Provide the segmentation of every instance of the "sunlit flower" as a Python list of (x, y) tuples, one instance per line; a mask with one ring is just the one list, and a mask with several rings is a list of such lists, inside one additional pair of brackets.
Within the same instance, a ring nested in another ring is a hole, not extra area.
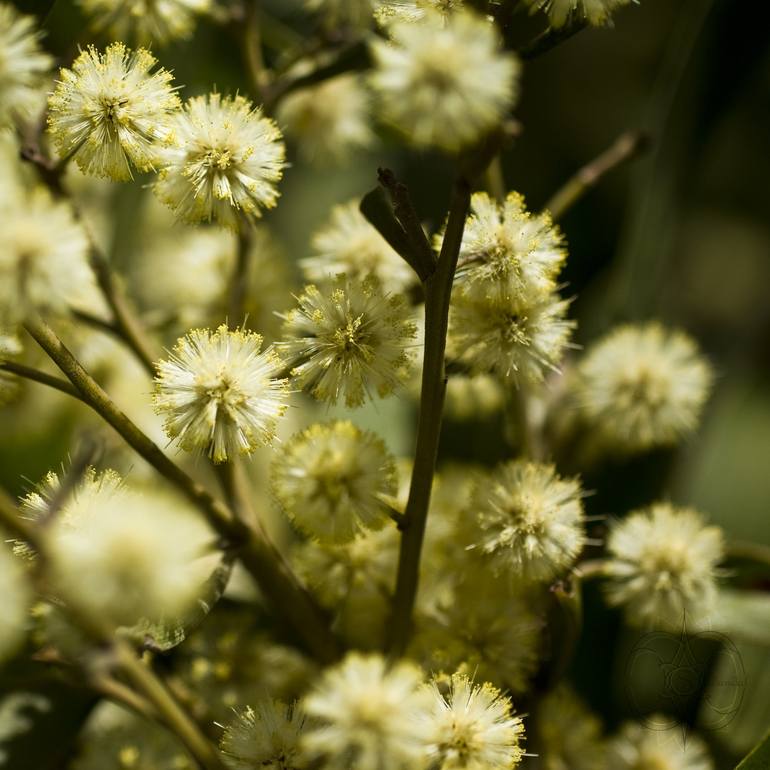
[(717, 566), (724, 556), (724, 542), (721, 528), (714, 526), (706, 526), (700, 514), (692, 509), (674, 507), (666, 503), (657, 503), (649, 508), (632, 513), (613, 527), (608, 537), (607, 546), (611, 558), (607, 570), (610, 580), (606, 587), (609, 603), (624, 606), (628, 618), (636, 624), (677, 629), (690, 620), (699, 621), (713, 608), (716, 597)]
[(564, 26), (571, 18), (584, 19), (590, 24), (596, 26), (611, 24), (611, 15), (616, 9), (629, 4), (632, 0), (526, 0), (533, 10), (542, 9), (548, 16), (551, 26), (558, 28)]
[(94, 27), (99, 31), (106, 29), (114, 39), (126, 39), (133, 38), (142, 43), (156, 42), (162, 44), (174, 39), (189, 37), (194, 29), (195, 15), (207, 11), (211, 6), (213, 0), (165, 0), (161, 2), (154, 0), (77, 0), (84, 10), (93, 17)]
[(343, 75), (328, 80), (318, 85), (298, 90), (286, 96), (278, 107), (277, 118), (288, 136), (296, 140), (298, 152), (308, 161), (323, 166), (341, 160), (353, 149), (366, 147), (372, 143), (374, 136), (369, 125), (369, 97), (357, 75)]
[(384, 294), (376, 278), (370, 277), (362, 281), (352, 281), (341, 275), (333, 284), (319, 288), (314, 285), (307, 286), (298, 300), (299, 307), (286, 314), (284, 328), (286, 341), (278, 346), (293, 365), (292, 376), (317, 399), (335, 403), (344, 398), (347, 407), (358, 407), (375, 392), (381, 397), (387, 396), (405, 379), (410, 362), (408, 347), (417, 330), (409, 317), (409, 309), (401, 296)]
[(439, 770), (509, 770), (519, 763), (524, 753), (520, 745), (524, 732), (522, 720), (513, 714), (511, 701), (500, 690), (488, 683), (477, 685), (465, 674), (454, 674), (447, 682), (434, 680), (430, 686), (433, 704), (427, 717), (432, 731), (431, 742), (431, 766)]
[(462, 288), (458, 287), (453, 293), (450, 313), (449, 350), (459, 361), (469, 366), (474, 373), (495, 373), (502, 377), (529, 382), (541, 382), (549, 371), (557, 371), (575, 324), (565, 318), (570, 302), (553, 293), (533, 303), (521, 301), (499, 285), (489, 290), (483, 284)]
[(622, 325), (591, 347), (579, 365), (577, 391), (579, 404), (586, 418), (602, 440), (612, 447), (628, 451), (640, 451), (661, 445), (672, 444), (695, 429), (712, 384), (713, 375), (709, 364), (700, 354), (693, 340), (683, 332), (667, 330), (656, 322), (642, 326)]
[(413, 270), (391, 247), (359, 210), (357, 199), (334, 207), (328, 224), (314, 234), (312, 242), (314, 255), (299, 261), (304, 273), (310, 281), (322, 282), (344, 272), (350, 280), (362, 280), (369, 275), (376, 276), (385, 291), (400, 292), (416, 280)]
[(0, 128), (10, 126), (19, 120), (27, 120), (34, 116), (35, 109), (42, 109), (44, 104), (43, 91), (44, 80), (53, 63), (52, 58), (41, 50), (39, 43), (40, 33), (35, 29), (36, 23), (33, 17), (20, 14), (14, 7), (6, 3), (0, 3)]
[(276, 422), (285, 413), (288, 394), (286, 380), (275, 378), (283, 366), (271, 348), (261, 352), (262, 340), (259, 334), (242, 331), (231, 331), (223, 324), (214, 332), (204, 329), (193, 330), (179, 340), (169, 358), (159, 363), (154, 400), (156, 411), (165, 417), (164, 427), (170, 438), (178, 440), (182, 447), (189, 450), (205, 451), (217, 464), (241, 454), (250, 454), (256, 447), (271, 443), (275, 436)]
[(174, 120), (174, 143), (164, 151), (155, 191), (161, 201), (170, 207), (179, 218), (187, 222), (215, 221), (235, 229), (239, 213), (251, 218), (261, 217), (261, 209), (275, 206), (279, 194), (275, 185), (281, 178), (284, 166), (285, 150), (280, 131), (272, 120), (262, 116), (262, 111), (243, 96), (223, 96), (218, 93), (190, 98)]
[(476, 511), (479, 524), (479, 545), (483, 551), (493, 555), (496, 566), (515, 577), (533, 581), (549, 581), (571, 566), (584, 546), (582, 491), (578, 479), (565, 479), (558, 476), (553, 466), (521, 461), (512, 461), (500, 467), (490, 476), (479, 479), (470, 505)]
[(685, 732), (680, 725), (671, 725), (670, 721), (661, 716), (654, 716), (646, 719), (646, 724), (626, 723), (621, 729), (619, 734), (611, 740), (609, 747), (609, 766), (616, 770), (644, 770), (648, 768), (656, 770), (713, 770), (714, 766), (705, 744), (700, 738), (689, 730)]
[(324, 757), (324, 767), (342, 770), (352, 766), (360, 770), (381, 770), (384, 766), (395, 770), (411, 770), (424, 762), (428, 730), (424, 719), (417, 718), (430, 703), (430, 693), (422, 685), (423, 672), (414, 664), (398, 662), (389, 667), (381, 655), (365, 655), (350, 652), (340, 664), (325, 671), (319, 682), (303, 702), (306, 713), (318, 720), (318, 725), (305, 733), (302, 744), (309, 759)]
[(322, 541), (337, 542), (350, 541), (360, 529), (380, 528), (387, 519), (387, 511), (381, 500), (381, 495), (392, 495), (395, 490), (395, 465), (383, 442), (373, 433), (361, 430), (349, 422), (338, 421), (327, 424), (316, 424), (294, 437), (280, 453), (273, 465), (272, 481), (276, 496), (288, 514), (299, 527)]
[(452, 151), (470, 143), (499, 123), (517, 96), (519, 63), (511, 54), (501, 52), (495, 26), (482, 17), (468, 11), (460, 11), (447, 17), (436, 11), (431, 11), (418, 21), (400, 21), (387, 26), (391, 40), (375, 40), (372, 44), (375, 68), (371, 81), (381, 106), (383, 118), (392, 123), (417, 145), (434, 145)]
[(221, 745), (223, 753), (230, 759), (233, 766), (240, 770), (252, 770), (257, 767), (267, 770), (297, 770), (303, 766), (300, 751), (300, 742), (306, 719), (304, 713), (295, 705), (287, 705), (278, 701), (266, 699), (237, 713), (235, 718), (226, 726)]
[(76, 220), (68, 203), (53, 200), (46, 190), (37, 188), (15, 205), (0, 212), (0, 324), (11, 324), (21, 321), (33, 311), (63, 315), (72, 307), (88, 308), (96, 293), (96, 284), (88, 262), (89, 241), (82, 227)]
[(561, 232), (552, 223), (547, 213), (533, 215), (526, 210), (523, 197), (517, 193), (510, 193), (503, 204), (498, 203), (484, 192), (473, 194), (471, 201), (471, 213), (466, 223), (460, 250), (456, 282), (459, 286), (481, 284), (488, 288), (496, 287), (510, 294), (521, 302), (539, 301), (557, 288), (555, 280), (566, 257)]
[(48, 124), (51, 135), (61, 155), (73, 157), (84, 173), (119, 180), (132, 178), (132, 165), (142, 172), (157, 168), (159, 147), (168, 143), (173, 135), (169, 117), (179, 106), (179, 100), (172, 86), (172, 74), (164, 69), (153, 71), (157, 61), (149, 51), (142, 49), (131, 51), (123, 43), (111, 43), (102, 54), (93, 46), (81, 52), (70, 69), (63, 68), (55, 90), (49, 98)]

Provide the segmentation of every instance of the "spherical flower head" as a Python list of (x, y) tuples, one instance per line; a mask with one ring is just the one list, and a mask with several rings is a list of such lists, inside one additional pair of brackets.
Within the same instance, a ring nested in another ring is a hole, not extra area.
[(385, 25), (397, 21), (414, 22), (423, 19), (430, 11), (436, 11), (446, 16), (462, 7), (464, 0), (376, 0), (375, 18), (379, 24)]
[(0, 213), (0, 323), (11, 325), (22, 321), (35, 311), (63, 316), (72, 307), (88, 307), (96, 291), (94, 277), (88, 262), (89, 241), (81, 225), (76, 221), (68, 203), (53, 200), (46, 190), (38, 187), (26, 198)]
[(475, 373), (494, 373), (504, 378), (535, 383), (542, 382), (548, 372), (557, 371), (576, 323), (565, 318), (571, 301), (561, 299), (555, 292), (535, 302), (525, 302), (499, 286), (489, 289), (480, 284), (467, 287), (458, 287), (453, 291), (449, 332), (449, 351)]
[(233, 331), (222, 325), (213, 332), (206, 329), (196, 329), (179, 339), (169, 358), (158, 363), (154, 401), (156, 412), (165, 416), (164, 427), (168, 436), (187, 450), (206, 452), (215, 463), (225, 462), (241, 454), (249, 454), (258, 447), (269, 444), (274, 440), (277, 421), (284, 414), (287, 407), (288, 391), (286, 379), (275, 379), (283, 365), (271, 348), (261, 352), (262, 338), (259, 334), (239, 330)]
[(477, 484), (471, 505), (477, 512), (479, 527), (479, 545), (485, 552), (493, 555), (495, 565), (503, 572), (517, 579), (536, 582), (550, 581), (571, 566), (585, 545), (583, 522), (582, 490), (578, 479), (562, 479), (552, 466), (518, 460), (507, 463), (496, 470), (490, 477), (481, 479)]
[(313, 164), (324, 165), (341, 161), (354, 149), (367, 147), (372, 143), (374, 136), (368, 123), (369, 97), (357, 75), (344, 75), (330, 79), (319, 85), (295, 91), (282, 100), (277, 111), (277, 118), (288, 136), (296, 141), (297, 149), (304, 159)]
[(195, 15), (209, 11), (213, 0), (166, 0), (160, 3), (155, 0), (88, 0), (77, 0), (85, 12), (93, 17), (93, 26), (100, 31), (106, 29), (113, 39), (134, 39), (143, 44), (154, 42), (162, 45), (176, 39), (187, 38), (192, 34), (195, 24)]
[(415, 22), (401, 21), (388, 26), (390, 41), (376, 40), (371, 43), (375, 66), (371, 81), (380, 103), (383, 118), (392, 123), (419, 146), (431, 145), (453, 151), (471, 143), (500, 122), (517, 96), (519, 65), (515, 56), (501, 51), (495, 26), (486, 19), (469, 11), (461, 10), (446, 18), (438, 11), (428, 11), (423, 18)]
[[(514, 192), (509, 194), (504, 203), (498, 203), (484, 192), (474, 193), (471, 199), (471, 212), (466, 223), (460, 249), (456, 284), (460, 286), (479, 284), (489, 288), (498, 287), (524, 303), (535, 302), (547, 296), (556, 289), (556, 279), (566, 257), (562, 235), (547, 213), (532, 216), (526, 209), (523, 196)], [(443, 235), (437, 238), (439, 248)]]
[(238, 770), (253, 770), (253, 768), (265, 768), (265, 770), (299, 770), (303, 765), (300, 750), (300, 741), (306, 720), (305, 716), (296, 704), (287, 705), (279, 701), (265, 699), (251, 707), (236, 713), (236, 718), (227, 725), (221, 743), (222, 752), (231, 760), (229, 764)]
[(447, 682), (434, 680), (428, 687), (432, 698), (432, 707), (427, 716), (433, 734), (431, 740), (431, 766), (439, 770), (512, 770), (520, 761), (524, 753), (520, 745), (524, 732), (522, 720), (513, 714), (511, 700), (489, 682), (477, 686), (466, 674), (456, 673)]
[(593, 26), (612, 25), (612, 14), (616, 9), (629, 4), (631, 0), (526, 0), (533, 12), (539, 9), (547, 13), (551, 27), (560, 28), (573, 18), (583, 19)]
[(516, 693), (525, 691), (536, 668), (542, 647), (541, 622), (528, 597), (513, 590), (509, 581), (489, 575), (489, 570), (469, 562), (466, 555), (461, 571), (456, 565), (452, 583), (425, 617), (418, 620), (416, 637), (409, 652), (429, 670), (463, 670), (479, 679)]
[(350, 422), (338, 421), (328, 424), (316, 424), (294, 437), (281, 452), (273, 464), (272, 482), (275, 495), (287, 513), (299, 528), (324, 542), (348, 542), (362, 529), (380, 529), (387, 520), (387, 511), (381, 499), (381, 495), (392, 495), (395, 491), (395, 462), (382, 441), (373, 433), (361, 430)]
[(132, 165), (142, 172), (156, 169), (160, 146), (169, 142), (172, 135), (169, 115), (179, 107), (180, 102), (171, 84), (174, 77), (165, 69), (153, 70), (158, 60), (148, 51), (142, 48), (132, 52), (123, 43), (110, 44), (102, 54), (92, 46), (81, 52), (70, 69), (63, 68), (55, 90), (49, 98), (48, 126), (52, 137), (62, 156), (72, 156), (85, 174), (125, 181), (132, 178)]
[(30, 595), (30, 590), (26, 583), (20, 564), (5, 543), (0, 542), (0, 594), (3, 598), (3, 611), (0, 615), (0, 661), (6, 660), (15, 651), (23, 636)]
[(447, 384), (445, 409), (448, 417), (458, 421), (474, 421), (487, 418), (501, 410), (505, 402), (505, 391), (503, 385), (498, 378), (485, 374), (471, 375), (453, 374), (449, 378)]
[(250, 219), (261, 217), (261, 209), (274, 207), (279, 195), (276, 184), (281, 178), (285, 162), (285, 149), (279, 129), (273, 121), (262, 116), (262, 111), (243, 96), (223, 96), (217, 92), (189, 99), (174, 120), (174, 144), (164, 151), (158, 180), (154, 189), (160, 200), (171, 208), (178, 217), (187, 222), (213, 221), (236, 230), (239, 213)]
[(724, 558), (724, 544), (722, 530), (715, 526), (707, 526), (699, 513), (691, 509), (674, 507), (666, 503), (658, 503), (647, 509), (634, 512), (612, 528), (607, 543), (609, 554), (607, 595), (610, 604), (623, 606), (629, 620), (636, 624), (678, 630), (689, 620), (700, 621), (713, 607), (716, 597), (717, 564)]
[(533, 747), (540, 757), (544, 770), (607, 770), (606, 749), (602, 734), (602, 724), (600, 719), (592, 713), (577, 695), (567, 685), (560, 685), (548, 693), (539, 703), (534, 723), (537, 727), (537, 742)]
[(319, 400), (335, 403), (344, 398), (347, 407), (358, 407), (375, 391), (380, 397), (388, 396), (407, 377), (410, 364), (408, 347), (416, 332), (408, 307), (402, 297), (385, 293), (376, 279), (370, 276), (362, 281), (350, 280), (344, 275), (320, 289), (310, 284), (298, 299), (298, 307), (285, 315), (284, 333), (285, 341), (278, 347), (293, 363), (292, 375)]
[(406, 662), (397, 662), (389, 667), (382, 655), (363, 655), (355, 652), (348, 654), (341, 663), (325, 671), (315, 688), (303, 701), (304, 712), (318, 721), (318, 726), (306, 732), (301, 743), (309, 760), (324, 757), (324, 767), (341, 770), (354, 766), (359, 770), (379, 770), (384, 767), (400, 770), (410, 770), (423, 764), (426, 752), (427, 724), (419, 717), (430, 705), (430, 693), (422, 686), (423, 674), (419, 667)]
[(578, 399), (584, 416), (598, 432), (599, 438), (611, 448), (631, 452), (643, 451), (657, 446), (673, 444), (696, 428), (703, 406), (709, 395), (713, 377), (709, 364), (699, 353), (694, 341), (683, 332), (667, 330), (656, 322), (640, 326), (627, 325), (616, 329), (589, 349), (579, 366)]
[(414, 273), (407, 263), (398, 255), (360, 211), (357, 199), (333, 208), (329, 223), (313, 235), (312, 243), (315, 254), (300, 261), (304, 274), (310, 281), (321, 282), (329, 280), (344, 272), (352, 281), (360, 281), (371, 275), (377, 279), (386, 292), (400, 292), (415, 281)]
[(609, 766), (616, 770), (713, 770), (714, 766), (705, 744), (699, 736), (692, 734), (689, 730), (685, 733), (679, 725), (671, 725), (671, 721), (659, 715), (654, 715), (646, 720), (646, 724), (628, 723), (621, 727), (619, 734), (609, 743)]
[(190, 609), (208, 573), (203, 571), (206, 562), (201, 559), (213, 544), (214, 536), (198, 517), (171, 504), (132, 491), (113, 497), (93, 515), (77, 522), (57, 517), (46, 531), (56, 588), (62, 592), (62, 598), (75, 597), (82, 608), (115, 627), (135, 625), (143, 617), (154, 622), (167, 617), (179, 619)]
[(41, 50), (39, 43), (41, 35), (35, 28), (36, 24), (33, 17), (20, 14), (13, 6), (3, 2), (0, 6), (0, 129), (12, 126), (18, 122), (28, 120), (34, 116), (35, 110), (43, 107), (42, 88), (45, 78), (53, 63), (52, 58)]

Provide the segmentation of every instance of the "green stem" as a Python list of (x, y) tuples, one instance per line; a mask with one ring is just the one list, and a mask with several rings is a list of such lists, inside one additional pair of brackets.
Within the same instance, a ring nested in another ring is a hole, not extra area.
[(646, 134), (639, 132), (625, 132), (610, 147), (582, 168), (555, 193), (548, 202), (545, 207), (550, 213), (554, 221), (558, 220), (609, 172), (642, 154), (649, 146), (649, 140)]
[(726, 556), (729, 558), (750, 561), (770, 567), (770, 546), (759, 543), (744, 541), (732, 541), (727, 543), (726, 549)]
[(425, 282), (425, 343), (419, 418), (414, 462), (408, 499), (401, 525), (402, 531), (397, 578), (390, 629), (389, 652), (394, 658), (403, 655), (411, 633), (412, 617), (418, 587), (420, 558), (439, 443), (446, 386), (445, 355), (449, 308), (453, 281), (463, 233), (470, 203), (471, 187), (467, 179), (459, 178), (454, 186), (445, 235), (435, 272)]
[(27, 322), (25, 328), (79, 391), (83, 401), (113, 427), (130, 446), (199, 509), (209, 523), (228, 543), (239, 547), (239, 558), (258, 583), (275, 610), (286, 618), (305, 645), (319, 661), (328, 662), (336, 659), (338, 655), (337, 643), (329, 628), (326, 617), (297, 579), (281, 555), (264, 533), (257, 533), (234, 517), (230, 509), (216, 498), (178, 466), (120, 410), (47, 325), (40, 319)]
[(5, 371), (15, 375), (47, 386), (57, 390), (79, 400), (83, 400), (78, 390), (69, 382), (53, 375), (48, 374), (42, 371), (17, 363), (8, 361), (0, 362), (0, 371)]

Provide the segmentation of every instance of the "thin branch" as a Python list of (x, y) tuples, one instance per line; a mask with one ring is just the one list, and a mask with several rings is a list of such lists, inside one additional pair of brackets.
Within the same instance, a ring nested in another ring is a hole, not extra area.
[(328, 662), (336, 659), (338, 655), (337, 643), (329, 628), (327, 618), (298, 580), (282, 556), (265, 534), (256, 532), (234, 517), (229, 507), (215, 498), (199, 483), (178, 466), (120, 410), (47, 325), (40, 319), (27, 322), (25, 328), (80, 392), (84, 401), (110, 425), (114, 428), (129, 445), (200, 510), (214, 530), (237, 549), (242, 563), (255, 578), (276, 612), (285, 617), (308, 649), (319, 661)]
[(81, 401), (84, 401), (79, 391), (68, 381), (47, 373), (15, 362), (7, 361), (2, 361), (0, 364), (0, 371), (5, 371), (15, 375), (50, 387)]
[(770, 546), (754, 542), (737, 540), (728, 542), (725, 549), (727, 558), (750, 561), (770, 567)]
[(558, 28), (549, 27), (529, 44), (519, 51), (519, 56), (525, 60), (530, 60), (538, 57), (548, 52), (562, 43), (567, 41), (587, 27), (588, 24), (586, 19), (580, 16), (576, 16), (570, 23)]
[(398, 571), (390, 628), (389, 651), (394, 658), (404, 654), (411, 632), (412, 616), (418, 585), (420, 557), (427, 519), (432, 484), (439, 444), (446, 387), (444, 363), (451, 291), (464, 228), (470, 205), (471, 184), (461, 176), (454, 185), (445, 235), (435, 272), (425, 282), (426, 299), (425, 308), (425, 344), (419, 417), (414, 461), (409, 494), (401, 526), (403, 530), (400, 547)]
[(545, 207), (550, 213), (554, 221), (559, 219), (609, 172), (634, 159), (646, 152), (650, 145), (649, 137), (641, 132), (630, 131), (623, 134), (606, 150), (582, 168), (560, 189), (552, 196)]

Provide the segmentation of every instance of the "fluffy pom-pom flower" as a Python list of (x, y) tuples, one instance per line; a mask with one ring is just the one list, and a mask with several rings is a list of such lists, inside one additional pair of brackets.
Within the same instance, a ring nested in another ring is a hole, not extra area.
[(169, 359), (158, 362), (154, 401), (156, 412), (165, 416), (164, 427), (169, 437), (178, 440), (183, 449), (204, 451), (218, 464), (241, 454), (249, 454), (257, 447), (271, 443), (275, 436), (276, 424), (287, 408), (288, 389), (286, 379), (275, 379), (283, 365), (271, 348), (261, 352), (262, 340), (260, 334), (244, 331), (231, 331), (223, 324), (215, 332), (205, 329), (193, 330), (178, 341)]
[(413, 22), (421, 20), (431, 11), (437, 11), (445, 15), (457, 10), (463, 6), (463, 0), (376, 0), (375, 17), (378, 23), (383, 25), (398, 21)]
[(465, 288), (459, 287), (453, 292), (449, 332), (449, 351), (461, 362), (469, 366), (474, 373), (495, 373), (503, 377), (528, 382), (541, 382), (549, 371), (557, 371), (575, 324), (566, 318), (570, 300), (563, 300), (556, 294), (550, 294), (535, 302), (524, 302), (499, 285), (488, 290), (483, 284)]
[(279, 129), (273, 121), (262, 116), (261, 108), (255, 108), (249, 100), (241, 96), (223, 96), (218, 93), (193, 98), (187, 101), (182, 111), (176, 114), (174, 122), (174, 144), (164, 150), (159, 177), (154, 189), (159, 199), (171, 208), (181, 220), (192, 223), (214, 220), (235, 230), (239, 212), (250, 218), (261, 217), (261, 209), (274, 207), (279, 195), (275, 185), (281, 178), (285, 162), (285, 149)]
[(461, 244), (456, 282), (460, 286), (480, 283), (489, 288), (498, 286), (521, 302), (537, 301), (556, 289), (555, 280), (566, 257), (562, 234), (552, 223), (548, 214), (533, 215), (526, 210), (523, 197), (517, 193), (510, 193), (501, 205), (484, 192), (473, 194), (471, 201), (471, 213), (467, 220)]
[(385, 291), (392, 292), (402, 291), (416, 280), (414, 272), (366, 219), (359, 209), (357, 200), (334, 207), (329, 222), (313, 236), (312, 244), (315, 254), (299, 262), (308, 280), (321, 283), (343, 273), (351, 280), (362, 280), (371, 275), (377, 278)]
[(671, 725), (670, 721), (659, 715), (654, 715), (646, 720), (646, 724), (626, 723), (615, 738), (609, 744), (609, 766), (615, 770), (638, 770), (642, 768), (654, 768), (654, 770), (713, 770), (714, 766), (705, 744), (698, 735), (692, 735), (689, 730), (685, 733), (679, 725)]
[(434, 679), (430, 686), (433, 703), (427, 718), (431, 728), (431, 766), (439, 770), (512, 770), (520, 761), (524, 753), (520, 745), (524, 734), (523, 720), (513, 714), (511, 701), (500, 690), (488, 683), (476, 686), (467, 675), (458, 673), (451, 676), (448, 681)]
[[(202, 558), (213, 544), (214, 535), (195, 514), (180, 509), (171, 501), (127, 490), (119, 494), (110, 494), (103, 505), (93, 506), (90, 515), (57, 517), (46, 531), (56, 589), (62, 591), (62, 598), (76, 597), (80, 607), (115, 626), (131, 626), (144, 618), (155, 621), (168, 617), (177, 618), (188, 611), (208, 574), (206, 562)], [(108, 489), (103, 486), (101, 492), (93, 492), (101, 498)]]
[(88, 307), (96, 295), (96, 284), (87, 258), (89, 243), (83, 228), (75, 219), (71, 208), (64, 202), (54, 201), (46, 190), (38, 188), (16, 205), (0, 211), (0, 323), (11, 324), (22, 321), (33, 311), (58, 314), (64, 314), (73, 306)]
[(35, 29), (35, 21), (33, 17), (19, 14), (11, 5), (0, 3), (0, 128), (10, 126), (19, 120), (26, 120), (32, 117), (35, 109), (44, 105), (42, 90), (43, 81), (53, 62), (50, 56), (41, 50), (39, 44), (40, 35)]
[(706, 526), (700, 514), (692, 509), (674, 507), (666, 503), (660, 503), (633, 513), (612, 528), (607, 543), (610, 559), (607, 569), (610, 581), (606, 587), (609, 603), (625, 607), (628, 619), (638, 624), (679, 630), (686, 622), (700, 620), (713, 608), (717, 590), (716, 585), (717, 566), (724, 556), (724, 543), (721, 529), (715, 526)]
[(252, 770), (257, 767), (267, 770), (296, 770), (303, 766), (300, 749), (300, 741), (306, 721), (305, 716), (296, 704), (287, 705), (279, 701), (266, 699), (238, 713), (235, 719), (226, 726), (221, 745), (222, 751), (230, 759), (233, 766), (239, 770)]
[(553, 466), (521, 461), (512, 461), (502, 466), (490, 477), (481, 479), (477, 484), (471, 505), (476, 512), (480, 528), (479, 545), (483, 551), (492, 555), (499, 570), (529, 581), (549, 581), (571, 566), (584, 546), (582, 491), (578, 479), (565, 479), (558, 476)]
[(656, 322), (641, 326), (623, 326), (613, 331), (589, 349), (579, 366), (577, 389), (578, 400), (583, 413), (602, 441), (613, 448), (633, 452), (673, 443), (695, 429), (703, 406), (708, 397), (713, 377), (709, 364), (699, 353), (693, 339), (681, 332), (667, 330)]
[(153, 70), (158, 60), (144, 48), (132, 51), (123, 44), (115, 42), (108, 46), (102, 54), (93, 46), (81, 52), (70, 69), (62, 69), (55, 91), (49, 98), (48, 127), (59, 152), (64, 156), (72, 156), (84, 173), (116, 180), (129, 180), (132, 176), (131, 165), (143, 172), (157, 167), (159, 147), (171, 139), (170, 114), (179, 108), (179, 99), (171, 85), (173, 76), (165, 69)]
[(195, 15), (207, 11), (211, 6), (213, 0), (165, 0), (161, 2), (153, 0), (77, 0), (85, 12), (93, 16), (94, 27), (99, 30), (106, 28), (114, 39), (135, 39), (143, 43), (155, 42), (164, 44), (174, 39), (189, 37), (194, 28)]
[(348, 421), (338, 421), (328, 424), (316, 424), (294, 437), (286, 446), (273, 464), (272, 485), (276, 496), (292, 520), (304, 531), (324, 542), (349, 542), (360, 529), (379, 529), (387, 519), (387, 511), (381, 500), (381, 495), (392, 495), (395, 491), (395, 463), (381, 439), (371, 432), (363, 431)]
[(20, 565), (6, 545), (0, 541), (0, 594), (3, 598), (3, 610), (0, 614), (0, 662), (14, 652), (23, 635), (24, 629), (24, 621), (27, 613), (29, 596), (30, 592), (27, 585)]
[(575, 17), (584, 19), (593, 26), (600, 26), (610, 24), (612, 14), (616, 9), (629, 4), (632, 0), (526, 0), (533, 10), (542, 9), (548, 16), (551, 26), (557, 28), (563, 27), (570, 19)]
[(352, 281), (340, 275), (335, 282), (320, 289), (314, 285), (307, 286), (298, 300), (299, 307), (286, 314), (284, 329), (285, 340), (278, 348), (293, 363), (292, 375), (318, 399), (334, 403), (343, 398), (347, 407), (358, 407), (375, 391), (381, 398), (388, 395), (406, 378), (410, 362), (408, 347), (417, 330), (409, 315), (409, 308), (400, 296), (385, 294), (376, 279), (370, 277), (362, 281)]
[(419, 667), (407, 662), (398, 662), (389, 667), (382, 655), (363, 655), (354, 652), (349, 654), (340, 664), (325, 671), (317, 685), (303, 701), (304, 711), (319, 723), (305, 733), (302, 744), (309, 759), (324, 757), (324, 766), (331, 769), (346, 770), (351, 766), (361, 770), (379, 770), (384, 767), (400, 770), (408, 770), (423, 765), (428, 737), (427, 723), (420, 716), (430, 704), (430, 693), (422, 685), (423, 674)]
[(500, 121), (516, 97), (519, 66), (517, 59), (499, 49), (499, 41), (493, 24), (472, 12), (462, 10), (447, 17), (436, 11), (429, 11), (417, 22), (400, 21), (388, 26), (390, 41), (376, 40), (371, 44), (375, 67), (371, 82), (380, 103), (383, 117), (402, 131), (418, 146), (433, 145), (452, 151), (472, 142)]

